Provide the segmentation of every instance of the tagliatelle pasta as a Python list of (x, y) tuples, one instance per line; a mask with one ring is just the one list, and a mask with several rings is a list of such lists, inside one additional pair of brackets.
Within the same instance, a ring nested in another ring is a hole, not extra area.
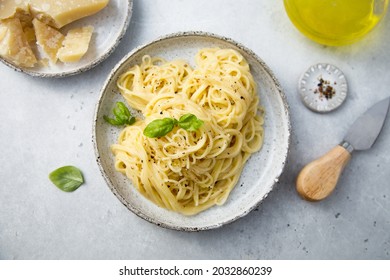
[[(136, 65), (121, 75), (117, 82), (118, 88), (129, 105), (143, 113), (144, 119), (124, 128), (121, 132), (117, 143), (113, 144), (111, 148), (115, 156), (115, 169), (129, 177), (140, 193), (159, 206), (187, 215), (194, 215), (215, 205), (223, 205), (239, 179), (244, 166), (250, 155), (261, 148), (263, 141), (263, 111), (260, 105), (256, 86), (248, 64), (240, 53), (232, 49), (209, 48), (200, 50), (195, 57), (195, 67), (193, 68), (184, 60), (167, 61), (161, 58), (144, 56), (140, 65)], [(205, 123), (197, 131), (188, 131), (176, 126), (171, 132), (161, 138), (148, 138), (142, 133), (146, 126), (153, 120), (164, 118), (178, 118), (189, 113), (193, 114)]]

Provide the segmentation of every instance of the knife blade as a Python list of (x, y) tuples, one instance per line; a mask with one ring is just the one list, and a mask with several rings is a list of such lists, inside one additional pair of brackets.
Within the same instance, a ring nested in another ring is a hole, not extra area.
[(390, 105), (390, 96), (378, 102), (369, 108), (366, 112), (356, 119), (346, 134), (342, 142), (327, 153), (321, 157), (306, 165), (299, 173), (296, 182), (297, 192), (305, 199), (311, 201), (318, 201), (327, 197), (333, 192), (344, 169), (351, 157), (351, 153), (355, 150), (367, 150), (373, 146), (382, 129), (388, 113)]

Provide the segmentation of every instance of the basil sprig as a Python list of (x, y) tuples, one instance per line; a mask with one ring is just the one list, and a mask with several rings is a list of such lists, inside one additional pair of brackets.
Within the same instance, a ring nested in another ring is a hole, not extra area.
[(203, 124), (204, 122), (196, 117), (195, 115), (191, 114), (186, 114), (181, 117), (180, 118), (178, 122), (179, 127), (180, 127), (188, 131), (195, 131), (199, 129)]
[(149, 123), (145, 128), (143, 132), (144, 135), (150, 138), (158, 138), (164, 136), (173, 130), (173, 128), (177, 125), (182, 128), (188, 131), (195, 131), (199, 129), (204, 123), (202, 120), (198, 119), (195, 115), (191, 114), (186, 114), (181, 116), (179, 120), (173, 118), (169, 118), (157, 119)]
[(174, 129), (174, 127), (177, 122), (177, 120), (172, 118), (164, 118), (162, 119), (157, 119), (149, 123), (147, 127), (144, 130), (143, 134), (148, 137), (151, 138), (156, 138), (164, 136)]
[(105, 115), (103, 116), (104, 120), (112, 125), (118, 126), (127, 125), (132, 125), (135, 121), (135, 117), (132, 116), (129, 110), (125, 105), (123, 102), (117, 102), (115, 108), (114, 106), (113, 113), (115, 118), (111, 118)]
[(72, 192), (79, 188), (84, 182), (83, 176), (80, 170), (77, 168), (73, 166), (64, 166), (55, 170), (49, 174), (49, 178), (53, 183), (55, 185), (60, 189), (63, 191), (68, 192)]

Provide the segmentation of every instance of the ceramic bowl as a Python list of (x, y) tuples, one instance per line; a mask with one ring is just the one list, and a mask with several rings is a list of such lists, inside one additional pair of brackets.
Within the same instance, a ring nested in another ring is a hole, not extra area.
[[(234, 221), (247, 214), (262, 202), (273, 188), (284, 168), (289, 149), (290, 129), (289, 111), (285, 96), (277, 79), (263, 60), (252, 51), (240, 44), (230, 39), (213, 34), (201, 32), (182, 32), (161, 37), (152, 42), (134, 49), (119, 62), (109, 75), (101, 91), (96, 107), (93, 125), (93, 139), (96, 157), (99, 168), (110, 189), (125, 206), (134, 213), (147, 221), (166, 228), (187, 231), (198, 231), (216, 228)], [(139, 64), (143, 55), (159, 56), (169, 60), (181, 58), (193, 65), (195, 55), (199, 49), (210, 47), (231, 48), (240, 52), (246, 59), (250, 65), (253, 76), (258, 85), (261, 105), (265, 108), (265, 121), (264, 128), (265, 132), (264, 145), (260, 151), (252, 155), (246, 164), (240, 179), (223, 206), (215, 206), (194, 216), (185, 216), (159, 207), (142, 196), (135, 188), (129, 179), (114, 169), (114, 158), (109, 147), (116, 142), (120, 129), (109, 125), (103, 119), (103, 115), (109, 115), (116, 102), (123, 101), (116, 85), (117, 78), (133, 65)]]
[(114, 50), (120, 42), (126, 31), (132, 15), (133, 0), (110, 0), (106, 7), (94, 15), (80, 19), (62, 28), (61, 31), (64, 35), (71, 29), (88, 25), (92, 25), (94, 30), (87, 53), (82, 57), (80, 61), (73, 63), (64, 63), (58, 62), (54, 65), (42, 66), (36, 66), (32, 68), (26, 68), (20, 67), (0, 57), (1, 62), (14, 69), (32, 76), (47, 77), (64, 77), (81, 73), (93, 68), (108, 57)]

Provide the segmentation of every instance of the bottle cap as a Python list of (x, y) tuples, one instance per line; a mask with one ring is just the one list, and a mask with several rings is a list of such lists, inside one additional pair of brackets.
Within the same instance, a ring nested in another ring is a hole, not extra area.
[(317, 64), (313, 65), (305, 72), (304, 72), (299, 80), (298, 88), (302, 101), (305, 105), (305, 106), (314, 111), (323, 113), (335, 110), (346, 100), (348, 88), (345, 76), (340, 69), (330, 64), (322, 63)]

